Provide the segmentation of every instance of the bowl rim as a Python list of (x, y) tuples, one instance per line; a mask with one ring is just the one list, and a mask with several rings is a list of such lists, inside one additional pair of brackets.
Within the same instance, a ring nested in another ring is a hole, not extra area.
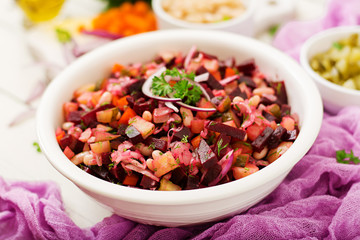
[[(293, 59), (269, 45), (251, 38), (228, 32), (212, 30), (178, 29), (171, 29), (144, 33), (111, 42), (84, 55), (72, 63), (49, 84), (42, 97), (36, 116), (36, 126), (40, 147), (52, 166), (68, 179), (81, 188), (109, 198), (136, 203), (158, 205), (177, 205), (200, 204), (236, 196), (247, 191), (253, 190), (282, 175), (287, 174), (292, 168), (306, 153), (310, 149), (318, 134), (322, 123), (323, 109), (321, 97), (315, 84), (299, 65)], [(62, 152), (56, 140), (55, 133), (55, 117), (48, 114), (56, 104), (50, 101), (66, 79), (78, 68), (103, 56), (103, 52), (109, 51), (118, 46), (130, 46), (151, 39), (167, 38), (178, 39), (184, 36), (192, 36), (198, 39), (204, 39), (210, 36), (213, 41), (224, 42), (235, 44), (245, 42), (255, 49), (261, 49), (262, 53), (272, 56), (276, 55), (276, 61), (286, 62), (288, 66), (301, 80), (307, 84), (304, 100), (309, 108), (305, 108), (307, 112), (304, 117), (303, 122), (309, 125), (301, 126), (301, 130), (297, 139), (289, 150), (276, 161), (259, 171), (244, 178), (224, 184), (200, 189), (177, 191), (154, 191), (121, 186), (102, 180), (87, 173), (79, 168), (66, 158)], [(295, 161), (286, 161), (291, 156), (299, 158)], [(259, 173), (263, 177), (258, 177)]]
[(345, 94), (349, 96), (360, 97), (360, 90), (350, 89), (336, 84), (324, 78), (314, 71), (310, 65), (309, 61), (310, 57), (317, 53), (310, 53), (310, 48), (315, 44), (322, 41), (327, 38), (331, 37), (338, 36), (338, 39), (344, 38), (348, 34), (356, 32), (360, 33), (360, 26), (340, 26), (338, 27), (330, 28), (319, 32), (315, 34), (305, 41), (300, 50), (300, 63), (307, 73), (310, 74), (313, 79), (319, 84), (329, 89)]
[(240, 23), (244, 22), (248, 19), (252, 17), (253, 17), (255, 11), (256, 3), (259, 0), (250, 0), (248, 6), (246, 6), (245, 12), (239, 16), (235, 18), (225, 21), (214, 23), (208, 23), (204, 24), (200, 23), (194, 23), (179, 19), (174, 17), (169, 14), (162, 8), (161, 4), (162, 0), (153, 0), (152, 3), (152, 7), (155, 14), (160, 18), (173, 25), (183, 28), (199, 28), (207, 30), (214, 29), (221, 29), (230, 27), (235, 26)]

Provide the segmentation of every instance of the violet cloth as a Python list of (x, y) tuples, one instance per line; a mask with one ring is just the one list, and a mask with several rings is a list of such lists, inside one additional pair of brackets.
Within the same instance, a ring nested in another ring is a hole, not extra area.
[(54, 183), (7, 182), (0, 178), (0, 239), (102, 239), (106, 240), (119, 239), (254, 239), (353, 239), (360, 236), (360, 165), (344, 164), (337, 163), (335, 156), (337, 150), (353, 151), (355, 156), (360, 156), (360, 108), (354, 107), (346, 107), (335, 116), (325, 115), (319, 135), (313, 146), (303, 159), (299, 161), (278, 188), (262, 201), (244, 213), (218, 223), (211, 223), (194, 227), (166, 228), (139, 224), (114, 215), (105, 219), (89, 229), (81, 229), (74, 224), (64, 211), (61, 200), (59, 189)]
[[(246, 212), (220, 222), (206, 224), (194, 227), (166, 228), (139, 224), (114, 215), (105, 219), (91, 228), (82, 229), (75, 225), (64, 210), (59, 189), (55, 183), (13, 182), (0, 178), (0, 239), (102, 239), (106, 240), (119, 239), (161, 239), (360, 239), (360, 165), (338, 164), (335, 157), (337, 150), (353, 151), (355, 156), (360, 156), (360, 108), (354, 107), (346, 107), (333, 117), (325, 113), (323, 123), (319, 135), (310, 151), (302, 158), (276, 190), (263, 200)], [(285, 25), (277, 35), (274, 42), (275, 46), (297, 59), (301, 45), (307, 38), (320, 30), (340, 25), (360, 25), (360, 0), (334, 0), (329, 3), (328, 11), (324, 18), (310, 22), (295, 22)]]

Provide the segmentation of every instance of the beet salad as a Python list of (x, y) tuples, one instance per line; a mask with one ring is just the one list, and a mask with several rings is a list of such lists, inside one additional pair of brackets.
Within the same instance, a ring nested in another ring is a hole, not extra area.
[(108, 77), (96, 83), (85, 85), (75, 91), (71, 100), (63, 104), (64, 122), (56, 131), (56, 138), (61, 148), (70, 161), (86, 172), (104, 180), (121, 185), (152, 190), (185, 190), (202, 188), (221, 184), (242, 178), (254, 173), (272, 163), (289, 149), (299, 133), (298, 116), (292, 113), (287, 101), (286, 89), (283, 80), (268, 79), (260, 70), (252, 59), (237, 63), (234, 57), (222, 59), (202, 51), (194, 46), (186, 53), (171, 51), (161, 52), (149, 62), (127, 64), (115, 63)]

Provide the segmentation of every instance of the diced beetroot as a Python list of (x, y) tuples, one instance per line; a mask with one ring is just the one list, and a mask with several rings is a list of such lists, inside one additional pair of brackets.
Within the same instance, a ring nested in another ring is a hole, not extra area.
[(287, 141), (295, 141), (295, 140), (297, 137), (299, 130), (296, 128), (290, 131), (285, 131), (287, 132), (283, 135), (282, 140)]
[(134, 126), (131, 125), (127, 127), (125, 132), (127, 136), (134, 145), (140, 142), (143, 142), (144, 140), (141, 134)]
[(71, 122), (73, 122), (75, 124), (80, 124), (82, 119), (81, 118), (84, 113), (84, 111), (71, 111), (73, 112), (69, 112), (69, 115), (68, 113), (66, 121)]
[(105, 104), (107, 105), (103, 105), (88, 112), (83, 115), (82, 115), (81, 119), (82, 119), (85, 125), (85, 126), (89, 126), (92, 122), (93, 124), (92, 123), (93, 126), (95, 122), (95, 126), (94, 126), (95, 128), (97, 124), (96, 113), (99, 111), (105, 110), (111, 108), (112, 108), (115, 106), (111, 104)]
[(268, 142), (270, 137), (274, 130), (270, 127), (266, 127), (258, 137), (253, 141), (251, 145), (252, 145), (253, 149), (257, 152), (259, 152), (264, 149), (264, 148)]
[(286, 104), (288, 103), (287, 94), (284, 81), (279, 81), (277, 82), (271, 82), (271, 86), (275, 89), (275, 93), (279, 100), (282, 104)]
[(269, 139), (268, 144), (269, 149), (276, 148), (280, 143), (282, 138), (286, 133), (286, 129), (280, 125), (274, 130), (274, 131), (271, 135)]
[(150, 136), (151, 137), (148, 137), (145, 141), (146, 144), (150, 147), (154, 149), (159, 150), (163, 152), (165, 152), (167, 148), (167, 142), (164, 140), (159, 138), (155, 138)]
[(134, 104), (133, 109), (137, 114), (141, 116), (144, 111), (146, 111), (153, 112), (157, 105), (157, 104), (154, 99), (149, 99), (149, 100), (142, 102), (136, 101)]
[(247, 94), (245, 92), (241, 91), (239, 87), (236, 88), (230, 93), (229, 94), (231, 100), (237, 96), (242, 97), (244, 100), (248, 98)]
[(209, 78), (208, 79), (205, 83), (207, 83), (210, 88), (213, 89), (224, 89), (224, 88), (215, 77), (211, 74), (209, 74)]
[(125, 130), (126, 132), (126, 128), (129, 126), (126, 124), (120, 123), (122, 124), (119, 124), (117, 132), (118, 135), (122, 135), (122, 136), (126, 135)]
[(286, 104), (282, 104), (281, 107), (281, 117), (282, 117), (290, 115), (291, 111), (291, 106), (290, 106)]
[(201, 163), (204, 169), (208, 169), (214, 166), (218, 161), (218, 160), (215, 154), (211, 149), (204, 139), (201, 139), (198, 149), (198, 153), (200, 160)]
[(239, 80), (238, 78), (238, 83), (240, 83), (244, 82), (248, 87), (252, 88), (256, 88), (257, 86), (256, 84), (251, 77), (247, 76), (240, 76)]
[(187, 139), (191, 139), (192, 134), (189, 128), (184, 126), (180, 131), (174, 133), (173, 137), (173, 141), (180, 141), (185, 137), (187, 136)]
[(101, 153), (101, 155), (102, 163), (106, 165), (110, 164), (111, 162), (110, 158), (111, 152), (105, 152)]
[(128, 92), (131, 93), (135, 91), (141, 91), (142, 85), (144, 84), (145, 80), (146, 79), (142, 78), (137, 81), (128, 86)]
[(249, 59), (251, 60), (248, 60), (236, 66), (237, 70), (240, 72), (244, 73), (244, 75), (251, 76), (253, 71), (257, 68), (256, 67), (254, 59)]
[(231, 137), (223, 133), (221, 133), (216, 142), (215, 145), (214, 151), (217, 156), (219, 159), (221, 158), (227, 153), (228, 149), (231, 139)]
[(200, 75), (208, 72), (208, 71), (205, 67), (201, 65), (195, 72), (196, 75)]
[(215, 97), (212, 91), (208, 86), (207, 84), (203, 83), (201, 85), (209, 96), (210, 98), (210, 99), (214, 97)]
[(263, 116), (270, 122), (279, 120), (275, 117), (275, 116), (268, 112), (264, 110), (262, 112), (262, 116)]
[(185, 189), (187, 190), (194, 189), (198, 189), (200, 186), (200, 180), (199, 176), (195, 175), (196, 176), (192, 175), (191, 175), (187, 177), (187, 181)]
[(178, 167), (172, 171), (170, 181), (177, 185), (182, 186), (185, 184), (186, 184), (187, 178), (187, 176), (184, 169), (182, 167)]
[(66, 147), (70, 147), (68, 148), (73, 149), (76, 144), (76, 138), (71, 135), (67, 134), (61, 138), (59, 142), (59, 144), (62, 150), (65, 150)]
[(244, 139), (246, 135), (246, 131), (243, 130), (235, 127), (229, 126), (225, 124), (216, 122), (215, 121), (211, 121), (204, 127), (207, 128), (209, 130), (221, 133), (224, 133), (239, 140), (244, 140)]
[(114, 176), (111, 175), (113, 174), (109, 174), (108, 168), (106, 166), (102, 166), (92, 165), (93, 166), (89, 166), (89, 167), (94, 175), (100, 178), (110, 182), (114, 182), (115, 180)]
[(160, 183), (151, 178), (145, 175), (143, 175), (140, 183), (140, 186), (144, 188), (145, 189), (153, 189), (157, 188), (157, 187), (159, 184)]
[(214, 165), (205, 172), (202, 180), (202, 184), (208, 185), (218, 177), (222, 170), (222, 167), (218, 164), (217, 163)]

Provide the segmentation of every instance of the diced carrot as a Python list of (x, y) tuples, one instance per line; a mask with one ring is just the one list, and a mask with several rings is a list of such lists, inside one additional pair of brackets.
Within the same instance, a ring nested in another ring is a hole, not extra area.
[(232, 76), (236, 74), (233, 68), (227, 67), (225, 70), (225, 78), (228, 77)]
[(68, 159), (71, 159), (75, 154), (67, 145), (66, 147), (63, 152), (64, 152), (64, 153)]
[(63, 130), (59, 127), (56, 129), (56, 133), (55, 131), (57, 142), (59, 143), (61, 139), (65, 136), (65, 131)]
[(191, 143), (194, 148), (198, 148), (201, 140), (201, 136), (199, 135), (195, 137), (191, 140)]
[(112, 100), (112, 104), (117, 107), (122, 111), (126, 110), (125, 109), (128, 105), (127, 97), (130, 95), (127, 95), (123, 97), (119, 98), (119, 97), (115, 95)]
[(132, 174), (128, 175), (126, 175), (123, 181), (124, 186), (125, 185), (132, 186), (136, 186), (137, 183), (139, 178), (138, 175)]
[(129, 119), (133, 118), (133, 117), (137, 116), (136, 112), (132, 109), (129, 107), (128, 107), (123, 114), (119, 120), (119, 124), (128, 124)]
[(134, 35), (135, 34), (148, 31), (152, 31), (157, 29), (156, 19), (154, 14), (149, 5), (142, 1), (137, 1), (133, 4), (127, 2), (123, 3), (118, 7), (112, 8), (105, 12), (101, 13), (93, 19), (92, 24), (93, 29), (98, 30), (102, 30), (117, 34), (124, 36)]
[(112, 68), (112, 73), (121, 72), (124, 68), (124, 66), (120, 64), (116, 63), (115, 63)]
[(215, 78), (215, 79), (219, 81), (222, 80), (221, 75), (219, 71), (213, 71), (215, 72), (210, 72)]

